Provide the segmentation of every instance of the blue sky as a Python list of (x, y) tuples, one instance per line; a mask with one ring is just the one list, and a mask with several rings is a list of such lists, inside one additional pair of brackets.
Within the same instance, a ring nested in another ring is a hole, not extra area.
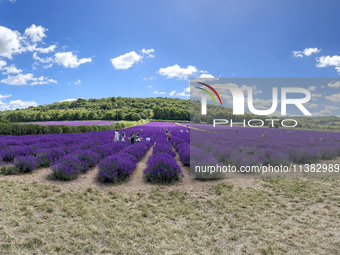
[[(338, 1), (204, 1), (197, 0), (175, 1), (99, 1), (79, 0), (75, 1), (45, 0), (16, 1), (0, 0), (0, 110), (50, 103), (80, 97), (87, 99), (115, 96), (130, 97), (171, 97), (188, 98), (189, 79), (196, 77), (255, 78), (259, 77), (282, 78), (286, 77), (331, 78), (340, 78), (340, 49), (338, 27), (340, 21)], [(340, 84), (332, 87), (325, 84), (324, 88), (318, 86), (311, 92), (320, 96), (314, 98), (310, 111), (319, 115), (340, 115), (338, 105), (340, 101)], [(265, 94), (258, 93), (258, 99), (268, 100)]]

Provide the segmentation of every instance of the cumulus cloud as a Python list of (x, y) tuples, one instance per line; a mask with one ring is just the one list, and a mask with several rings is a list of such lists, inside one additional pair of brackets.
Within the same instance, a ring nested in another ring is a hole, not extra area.
[(302, 58), (304, 56), (311, 56), (313, 54), (318, 53), (322, 50), (321, 49), (317, 49), (316, 47), (314, 48), (306, 48), (302, 51), (293, 51), (294, 58), (295, 57), (300, 57)]
[(146, 50), (144, 47), (141, 51), (142, 53), (153, 57), (155, 56), (150, 54), (155, 52), (155, 50), (153, 49)]
[(153, 86), (149, 85), (148, 87), (151, 88)]
[(160, 95), (165, 94), (167, 93), (163, 92), (154, 91), (155, 94), (159, 94)]
[(308, 89), (310, 91), (315, 91), (317, 87), (315, 86), (309, 86)]
[(334, 66), (338, 73), (340, 74), (340, 56), (336, 55), (332, 56), (322, 56), (318, 58), (316, 58), (317, 62), (316, 66), (319, 68), (322, 68), (330, 66)]
[(337, 106), (325, 106), (325, 110), (339, 110), (340, 108)]
[(320, 113), (325, 114), (331, 114), (333, 113), (329, 110), (321, 110)]
[(189, 97), (190, 95), (190, 86), (186, 88), (181, 92), (179, 94), (179, 92), (175, 95)]
[(335, 102), (340, 102), (340, 93), (336, 94), (333, 94), (329, 96), (326, 96), (325, 98), (330, 101)]
[(216, 78), (212, 75), (210, 74), (206, 74), (204, 73), (200, 75), (199, 78), (208, 78), (206, 79), (211, 78)]
[(0, 94), (0, 99), (3, 99), (8, 98), (13, 96), (11, 94), (7, 95), (9, 94), (3, 95)]
[(18, 53), (21, 46), (20, 42), (21, 38), (20, 33), (16, 31), (12, 31), (12, 30), (2, 26), (0, 26), (0, 56), (12, 59), (12, 55)]
[(73, 53), (71, 52), (59, 52), (54, 55), (55, 57), (54, 61), (59, 65), (63, 65), (66, 68), (75, 68), (82, 64), (90, 62), (92, 62), (92, 59), (90, 58), (86, 58), (78, 59), (77, 55), (73, 55)]
[(334, 81), (329, 83), (328, 82), (328, 87), (335, 88), (340, 88), (340, 81), (335, 81), (337, 82)]
[(171, 96), (172, 96), (177, 92), (174, 90), (169, 93), (170, 95)]
[(17, 74), (22, 72), (22, 70), (21, 69), (17, 69), (14, 65), (9, 66), (5, 66), (7, 65), (7, 62), (3, 60), (0, 60), (0, 70), (5, 72), (2, 72), (3, 75), (12, 74)]
[[(40, 76), (42, 77), (36, 78), (34, 77), (32, 73), (28, 73), (26, 74), (20, 74), (13, 76), (8, 75), (6, 79), (2, 79), (0, 82), (10, 85), (36, 85), (40, 85), (50, 83), (56, 83), (58, 82), (52, 79), (48, 79), (48, 77)], [(28, 83), (28, 82), (32, 82), (29, 84)]]
[(66, 99), (58, 102), (70, 102), (75, 101), (78, 99), (76, 98), (72, 98), (70, 99)]
[(314, 97), (322, 97), (322, 94), (317, 94), (313, 93), (312, 95), (312, 99)]
[(52, 57), (42, 58), (40, 58), (37, 54), (37, 52), (33, 53), (33, 59), (39, 62), (44, 63), (49, 63), (54, 61)]
[(319, 105), (317, 104), (305, 104), (306, 107), (310, 109), (317, 109)]
[(46, 37), (45, 33), (48, 29), (45, 28), (41, 26), (37, 26), (34, 24), (32, 24), (31, 27), (25, 29), (24, 37), (30, 38), (31, 41), (35, 43), (36, 42), (41, 42), (44, 37)]
[(81, 83), (80, 79), (79, 78), (76, 82), (73, 83), (76, 85), (82, 84)]
[(131, 67), (132, 67), (133, 64), (139, 62), (143, 57), (135, 52), (136, 51), (131, 51), (133, 52), (130, 52), (112, 59), (110, 59), (111, 62), (114, 68), (117, 69), (125, 70)]
[(197, 68), (194, 66), (190, 65), (185, 68), (181, 68), (179, 65), (175, 64), (176, 65), (165, 67), (167, 68), (160, 68), (158, 72), (160, 75), (164, 76), (168, 79), (172, 78), (187, 79), (188, 76), (193, 74), (197, 72)]
[(12, 97), (12, 95), (1, 95), (0, 93), (0, 110), (17, 109), (26, 108), (30, 106), (37, 106), (36, 102), (34, 101), (35, 100), (31, 101), (13, 100), (7, 103), (2, 101), (2, 99), (6, 99), (7, 98)]
[(25, 30), (24, 36), (18, 32), (2, 26), (0, 26), (0, 56), (12, 59), (12, 55), (16, 54), (20, 54), (27, 51), (31, 52), (35, 52), (46, 53), (52, 52), (56, 49), (57, 45), (52, 45), (46, 48), (42, 48), (37, 46), (37, 42), (42, 42), (43, 38), (46, 37), (45, 32), (48, 30), (40, 26), (33, 25)]

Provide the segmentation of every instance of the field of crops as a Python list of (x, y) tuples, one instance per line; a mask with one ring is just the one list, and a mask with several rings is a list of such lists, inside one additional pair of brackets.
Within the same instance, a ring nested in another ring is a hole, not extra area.
[[(2, 174), (12, 174), (29, 172), (42, 167), (49, 167), (54, 178), (64, 180), (73, 180), (95, 166), (99, 167), (98, 178), (103, 182), (114, 182), (127, 179), (133, 172), (137, 164), (155, 143), (152, 155), (148, 160), (144, 174), (150, 182), (172, 182), (183, 178), (183, 171), (174, 158), (178, 154), (180, 159), (184, 166), (223, 165), (230, 165), (238, 167), (245, 165), (288, 165), (294, 163), (315, 163), (321, 160), (331, 160), (340, 155), (340, 134), (315, 131), (288, 130), (264, 128), (253, 128), (217, 126), (213, 129), (211, 125), (196, 124), (189, 126), (181, 124), (152, 122), (147, 124), (120, 130), (121, 135), (124, 131), (128, 138), (133, 130), (143, 138), (150, 137), (150, 142), (143, 140), (132, 145), (128, 139), (123, 142), (112, 142), (113, 131), (106, 131), (72, 134), (35, 135), (19, 136), (1, 136), (0, 147), (0, 162)], [(166, 139), (165, 130), (172, 131), (172, 138), (170, 144)], [(206, 178), (195, 173), (194, 178)], [(224, 177), (217, 174), (218, 178)]]
[[(318, 162), (320, 160), (327, 160), (334, 159), (340, 155), (340, 133), (315, 131), (308, 131), (289, 129), (260, 128), (242, 127), (233, 127), (218, 125), (214, 128), (210, 125), (195, 124), (191, 126), (196, 129), (191, 129), (191, 145), (193, 149), (191, 153), (191, 157), (198, 157), (199, 152), (195, 148), (199, 148), (207, 153), (201, 159), (207, 164), (216, 164), (216, 163), (233, 165), (239, 167), (242, 165), (257, 165), (261, 164), (266, 165), (289, 165), (293, 163), (309, 164)], [(203, 133), (201, 130), (209, 131)]]

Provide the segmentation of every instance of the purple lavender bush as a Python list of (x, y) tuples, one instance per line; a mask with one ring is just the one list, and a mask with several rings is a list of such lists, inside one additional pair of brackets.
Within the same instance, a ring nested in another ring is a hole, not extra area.
[(183, 144), (179, 144), (182, 146), (178, 146), (175, 148), (179, 147), (179, 148), (178, 152), (181, 160), (184, 165), (189, 166), (190, 164), (190, 145), (187, 143), (181, 143)]
[(35, 159), (38, 166), (39, 167), (46, 167), (50, 166), (50, 164), (55, 162), (65, 155), (65, 153), (62, 149), (58, 148), (53, 148), (51, 149), (41, 149), (36, 152), (36, 157)]
[(147, 181), (157, 183), (172, 183), (179, 180), (183, 178), (183, 174), (181, 169), (174, 158), (168, 154), (166, 153), (157, 153), (149, 157), (147, 164), (147, 168), (143, 172), (147, 180)]
[(135, 168), (138, 161), (135, 157), (127, 153), (119, 153), (112, 156), (107, 157), (100, 162), (98, 166), (99, 170), (98, 175), (99, 180), (102, 182), (111, 182), (113, 183), (118, 181), (122, 181), (128, 178), (133, 172)]
[(98, 163), (100, 159), (100, 155), (97, 153), (90, 150), (82, 151), (84, 150), (80, 150), (75, 152), (71, 155), (77, 156), (76, 157), (84, 163), (87, 167), (83, 169), (82, 169), (81, 173), (85, 173), (88, 170), (93, 167)]
[(35, 169), (37, 168), (37, 164), (36, 164), (34, 156), (29, 155), (27, 156), (19, 156), (15, 158), (13, 163), (18, 171), (18, 172), (23, 173), (30, 172)]
[(75, 179), (78, 177), (79, 173), (83, 172), (87, 170), (87, 165), (77, 157), (73, 155), (65, 155), (65, 156), (51, 166), (52, 174), (55, 178), (61, 180), (70, 181)]
[(129, 146), (122, 151), (125, 153), (126, 153), (130, 154), (135, 157), (139, 160), (145, 155), (148, 150), (149, 146), (144, 142), (140, 142), (133, 145)]

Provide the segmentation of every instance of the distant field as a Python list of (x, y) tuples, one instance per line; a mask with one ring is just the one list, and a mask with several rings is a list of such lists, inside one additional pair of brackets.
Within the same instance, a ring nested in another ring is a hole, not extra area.
[[(32, 124), (49, 125), (67, 125), (71, 126), (86, 125), (112, 125), (118, 123), (115, 121), (48, 121), (44, 122), (35, 122), (21, 123), (24, 124)], [(119, 123), (121, 123), (120, 121)]]

